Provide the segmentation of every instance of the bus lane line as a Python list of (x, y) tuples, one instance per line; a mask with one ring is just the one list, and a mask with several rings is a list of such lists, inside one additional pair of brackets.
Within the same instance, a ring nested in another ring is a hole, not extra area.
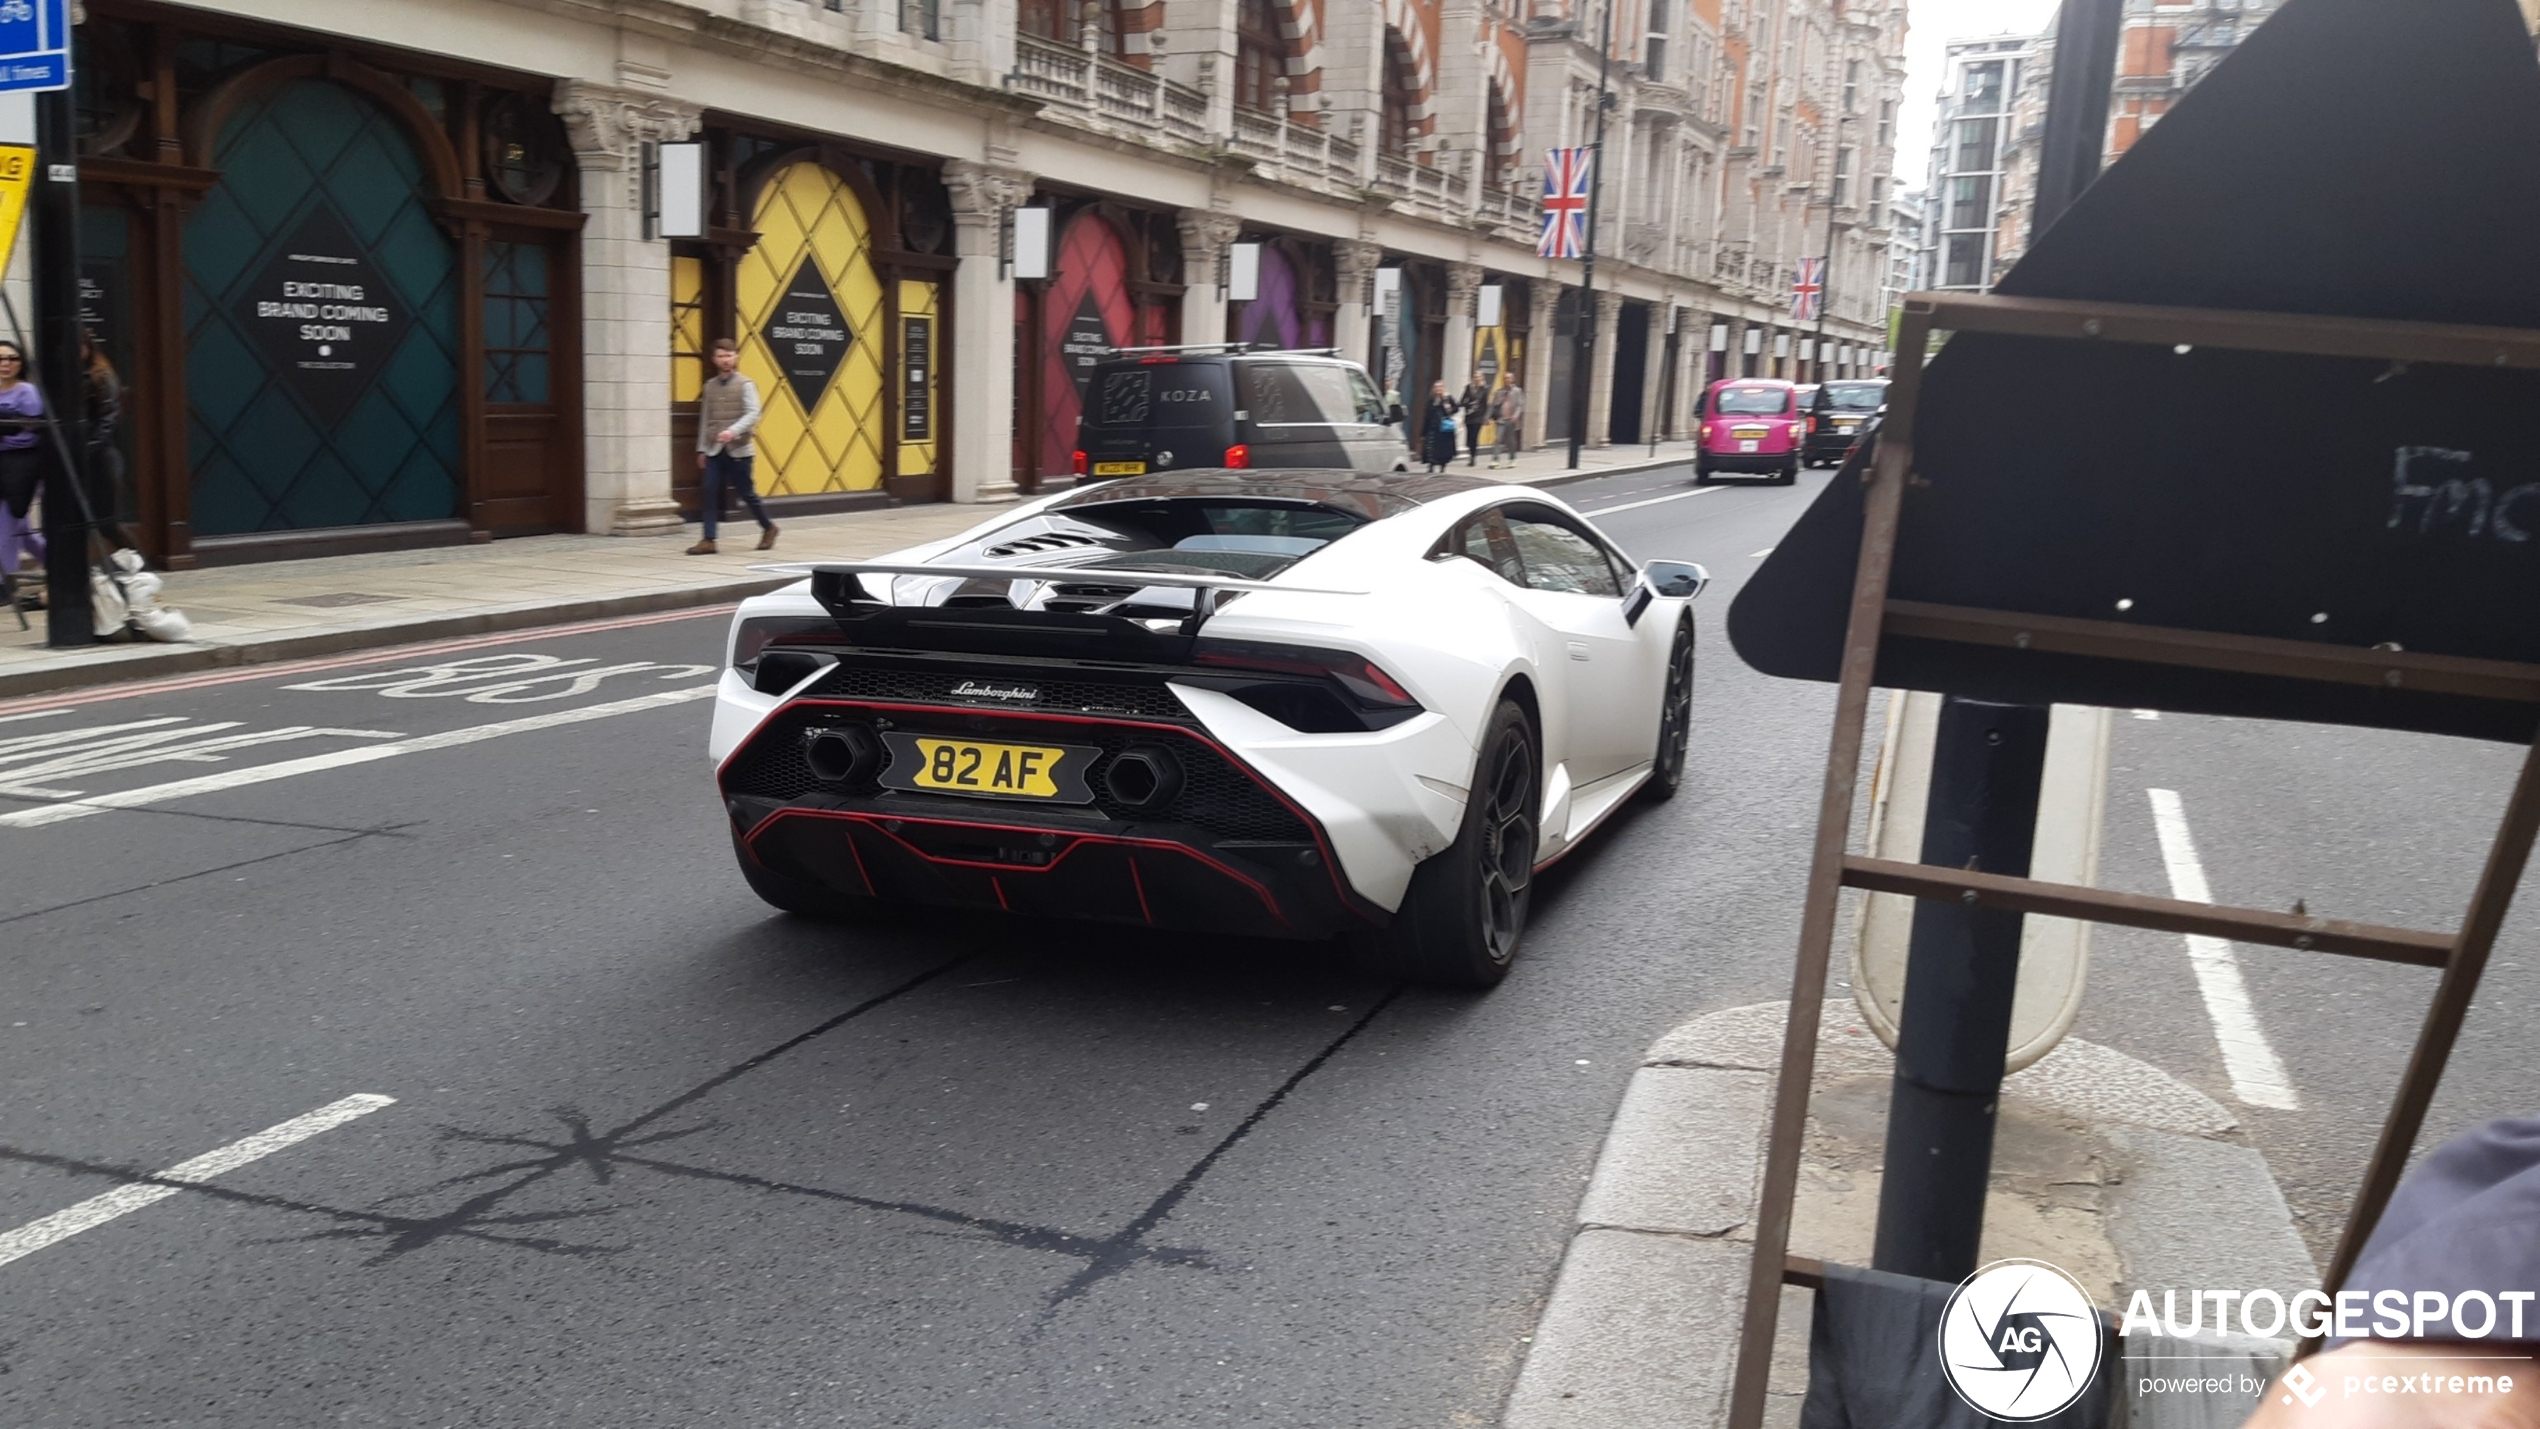
[(679, 705), (713, 696), (717, 686), (709, 684), (416, 737), (388, 744), (363, 746), (0, 814), (0, 828), (40, 827), (119, 809), (132, 809), (407, 755), (459, 747), (499, 738)]
[[(2286, 1071), (2258, 1019), (2231, 942), (2205, 935), (2184, 934), (2196, 980), (2237, 1098), (2247, 1105), (2279, 1110), (2298, 1110), (2299, 1102)], [(2210, 905), (2213, 899), (2177, 792), (2154, 787), (2148, 791), (2162, 856), (2176, 899)]]
[(393, 1104), (396, 1099), (378, 1094), (355, 1094), (154, 1174), (0, 1234), (0, 1267), (174, 1195), (192, 1186), (239, 1168)]

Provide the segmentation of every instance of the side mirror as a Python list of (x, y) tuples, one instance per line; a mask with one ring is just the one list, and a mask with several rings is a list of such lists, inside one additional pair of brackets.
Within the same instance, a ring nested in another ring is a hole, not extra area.
[(1651, 561), (1644, 567), (1643, 576), (1650, 589), (1658, 596), (1668, 598), (1691, 598), (1699, 595), (1709, 582), (1707, 570), (1697, 563), (1669, 561)]

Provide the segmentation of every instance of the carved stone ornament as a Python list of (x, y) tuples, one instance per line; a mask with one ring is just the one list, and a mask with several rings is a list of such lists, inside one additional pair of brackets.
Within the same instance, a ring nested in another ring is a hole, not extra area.
[(1449, 263), (1446, 268), (1449, 309), (1452, 313), (1467, 311), (1471, 308), (1485, 272), (1479, 265), (1470, 263)]
[(1025, 171), (953, 158), (943, 165), (942, 176), (955, 220), (991, 218), (1030, 199), (1034, 177)]
[(1343, 290), (1348, 291), (1368, 278), (1382, 263), (1384, 250), (1380, 244), (1363, 240), (1344, 239), (1335, 240), (1332, 247), (1336, 277)]
[(1227, 245), (1235, 241), (1242, 229), (1242, 221), (1234, 215), (1210, 210), (1187, 210), (1177, 215), (1177, 226), (1185, 254), (1211, 259)]
[(702, 107), (655, 94), (568, 79), (556, 85), (552, 108), (565, 122), (571, 147), (586, 167), (598, 167), (593, 160), (632, 161), (643, 143), (674, 142), (688, 138), (700, 128)]

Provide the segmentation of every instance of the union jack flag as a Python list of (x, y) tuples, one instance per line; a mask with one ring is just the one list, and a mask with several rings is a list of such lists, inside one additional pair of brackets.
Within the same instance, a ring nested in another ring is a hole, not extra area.
[(1804, 258), (1799, 260), (1794, 281), (1791, 306), (1791, 320), (1797, 323), (1813, 323), (1820, 318), (1824, 294), (1826, 260), (1822, 258)]
[(1592, 178), (1592, 155), (1587, 147), (1548, 149), (1544, 192), (1541, 203), (1543, 223), (1537, 255), (1550, 258), (1580, 258), (1586, 251), (1586, 215)]

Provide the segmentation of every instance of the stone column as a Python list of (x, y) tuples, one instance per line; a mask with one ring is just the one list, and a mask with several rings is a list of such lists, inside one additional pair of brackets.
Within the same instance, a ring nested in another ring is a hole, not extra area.
[(1452, 262), (1446, 265), (1447, 279), (1446, 309), (1442, 340), (1444, 360), (1440, 370), (1452, 394), (1461, 394), (1470, 378), (1473, 367), (1475, 328), (1474, 318), (1476, 298), (1485, 271), (1476, 263)]
[(1234, 215), (1213, 210), (1186, 210), (1176, 220), (1182, 246), (1185, 288), (1181, 318), (1182, 342), (1187, 345), (1213, 344), (1228, 341), (1227, 305), (1222, 291), (1224, 252), (1240, 233), (1241, 221)]
[(1338, 308), (1335, 317), (1335, 341), (1344, 356), (1373, 370), (1372, 329), (1372, 275), (1381, 264), (1383, 253), (1381, 245), (1363, 240), (1343, 239), (1333, 243)]
[(1590, 386), (1588, 422), (1585, 429), (1589, 445), (1602, 448), (1611, 445), (1611, 419), (1615, 361), (1621, 296), (1611, 288), (1596, 292), (1594, 314), (1596, 324)]
[(1013, 394), (1017, 364), (1014, 285), (1000, 258), (1004, 230), (1012, 210), (1031, 196), (1033, 177), (1020, 170), (956, 159), (947, 161), (943, 173), (953, 212), (958, 263), (954, 274), (951, 385), (960, 430), (953, 444), (952, 493), (955, 502), (999, 501), (1013, 498)]
[(1529, 349), (1522, 381), (1529, 397), (1524, 435), (1532, 446), (1544, 446), (1554, 437), (1549, 428), (1552, 397), (1551, 389), (1554, 353), (1563, 339), (1556, 333), (1557, 305), (1564, 285), (1548, 274), (1530, 282)]
[(697, 131), (701, 109), (657, 92), (566, 80), (557, 85), (552, 108), (563, 118), (579, 167), (586, 222), (581, 241), (585, 454), (583, 530), (614, 535), (655, 535), (676, 532), (683, 522), (671, 494), (670, 256), (667, 242), (643, 238), (641, 145), (682, 140)]

